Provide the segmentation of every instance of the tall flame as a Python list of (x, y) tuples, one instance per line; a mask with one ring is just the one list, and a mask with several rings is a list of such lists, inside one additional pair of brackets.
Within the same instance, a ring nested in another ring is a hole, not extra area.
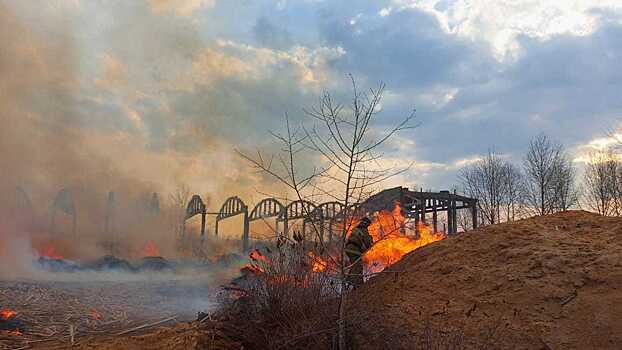
[(371, 273), (376, 273), (381, 271), (398, 261), (405, 255), (419, 248), (429, 244), (446, 238), (445, 234), (435, 232), (429, 227), (419, 222), (416, 232), (411, 227), (407, 227), (405, 218), (402, 214), (400, 203), (396, 203), (394, 209), (390, 212), (386, 210), (377, 213), (368, 229), (375, 244), (364, 254), (363, 260), (367, 266), (367, 271)]

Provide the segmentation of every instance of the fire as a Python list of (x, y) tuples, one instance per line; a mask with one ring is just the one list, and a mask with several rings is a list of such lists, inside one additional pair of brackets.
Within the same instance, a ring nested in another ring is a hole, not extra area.
[(151, 240), (144, 245), (142, 253), (144, 257), (153, 257), (160, 256), (159, 249), (155, 242)]
[(3, 309), (1, 310), (0, 311), (0, 319), (5, 320), (5, 321), (10, 319), (16, 316), (17, 314), (17, 312), (13, 310)]
[(249, 255), (250, 259), (256, 262), (262, 262), (266, 264), (270, 264), (271, 263), (269, 259), (258, 250), (256, 249), (252, 250)]
[(326, 261), (321, 257), (310, 251), (309, 250), (308, 255), (311, 260), (311, 267), (313, 272), (322, 272), (326, 271), (328, 265)]
[(8, 332), (9, 335), (16, 336), (21, 336), (24, 334), (18, 329), (11, 331)]
[(247, 271), (257, 275), (260, 274), (264, 273), (265, 271), (264, 269), (254, 264), (245, 264), (240, 270), (243, 272)]
[(37, 249), (36, 248), (37, 254), (38, 256), (47, 258), (52, 259), (59, 260), (64, 258), (62, 255), (57, 252), (56, 248), (52, 245), (47, 245), (41, 248)]
[[(436, 233), (429, 227), (419, 222), (417, 229), (418, 234), (414, 234), (413, 229), (406, 226), (406, 219), (402, 214), (400, 204), (397, 202), (394, 208), (391, 212), (385, 210), (377, 213), (368, 229), (375, 244), (364, 254), (363, 260), (367, 266), (367, 271), (373, 273), (379, 272), (398, 261), (405, 255), (414, 250), (447, 237), (442, 233)], [(411, 234), (406, 235), (409, 230)]]
[(89, 316), (95, 320), (102, 320), (103, 318), (103, 316), (94, 308), (90, 310), (89, 315)]

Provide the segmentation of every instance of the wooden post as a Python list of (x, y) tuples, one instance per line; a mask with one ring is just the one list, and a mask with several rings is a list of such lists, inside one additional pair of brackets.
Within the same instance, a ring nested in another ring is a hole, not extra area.
[(216, 237), (218, 236), (219, 232), (219, 219), (220, 218), (216, 217), (215, 224), (215, 230), (214, 232)]
[(424, 199), (423, 202), (423, 207), (421, 209), (421, 216), (422, 222), (425, 226), (426, 224), (426, 215), (427, 203), (428, 203), (427, 199)]
[(206, 212), (204, 209), (201, 214), (201, 229), (200, 238), (202, 242), (205, 238), (205, 232), (206, 216)]
[(283, 233), (284, 231), (284, 237), (288, 238), (289, 236), (288, 232), (289, 230), (288, 222), (287, 213), (285, 213), (283, 222), (284, 224)]
[(447, 234), (452, 234), (453, 232), (453, 228), (452, 226), (453, 222), (452, 213), (453, 215), (452, 206), (452, 202), (453, 201), (449, 200), (447, 202)]
[(453, 222), (451, 224), (451, 228), (455, 229), (453, 233), (458, 233), (458, 209), (456, 209), (456, 201), (452, 199), (451, 204), (452, 209), (451, 211), (453, 212), (452, 217)]
[(471, 200), (471, 204), (472, 208), (471, 207), (472, 221), (473, 229), (476, 229), (478, 226), (477, 206), (477, 201), (476, 199), (472, 201)]
[(242, 248), (244, 253), (248, 251), (249, 245), (249, 224), (248, 207), (244, 206), (242, 209), (244, 218), (244, 222), (242, 241), (243, 241)]
[(438, 219), (437, 206), (438, 202), (437, 200), (433, 200), (433, 219), (432, 217), (433, 223), (433, 227), (434, 233), (438, 232)]
[(419, 210), (420, 206), (418, 202), (415, 206), (415, 234), (418, 235), (419, 233), (419, 228), (420, 214)]

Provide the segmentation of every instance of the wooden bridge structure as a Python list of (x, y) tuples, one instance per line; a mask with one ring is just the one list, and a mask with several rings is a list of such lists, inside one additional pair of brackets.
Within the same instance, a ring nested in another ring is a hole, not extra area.
[[(322, 203), (314, 203), (304, 200), (296, 200), (286, 204), (275, 198), (266, 198), (258, 202), (252, 209), (238, 196), (233, 196), (226, 199), (217, 212), (208, 212), (206, 204), (199, 195), (194, 195), (187, 204), (182, 227), (182, 235), (185, 231), (186, 221), (198, 215), (201, 216), (200, 236), (203, 241), (205, 237), (206, 215), (215, 215), (215, 236), (219, 236), (219, 222), (240, 215), (244, 218), (241, 238), (244, 251), (248, 249), (250, 237), (249, 233), (251, 221), (274, 219), (276, 222), (275, 235), (289, 237), (290, 223), (295, 220), (302, 220), (302, 234), (306, 236), (306, 227), (312, 223), (319, 231), (319, 239), (332, 241), (334, 235), (333, 228), (342, 222), (346, 211), (342, 203), (334, 201)], [(442, 231), (448, 234), (455, 234), (458, 230), (458, 210), (468, 210), (473, 228), (478, 227), (477, 200), (446, 191), (435, 192), (413, 191), (402, 186), (384, 190), (370, 197), (364, 202), (355, 204), (348, 208), (352, 216), (368, 215), (384, 210), (391, 211), (399, 203), (403, 216), (415, 220), (415, 228), (419, 223), (430, 224), (435, 232), (439, 232), (440, 214), (445, 213)], [(66, 188), (59, 191), (52, 204), (51, 209), (50, 231), (54, 233), (56, 212), (60, 211), (71, 218), (72, 232), (75, 236), (77, 217), (76, 208), (71, 190)], [(115, 194), (109, 191), (107, 201), (105, 219), (105, 232), (110, 232), (115, 210)], [(148, 212), (154, 215), (160, 213), (158, 194), (154, 192), (145, 205)], [(18, 189), (17, 194), (21, 206), (26, 207), (31, 206), (30, 201), (22, 189)]]
[[(344, 204), (334, 201), (317, 204), (303, 200), (293, 201), (286, 205), (274, 198), (266, 198), (260, 201), (250, 211), (248, 205), (238, 196), (228, 197), (217, 212), (207, 212), (205, 205), (199, 196), (195, 194), (189, 202), (186, 211), (186, 220), (196, 215), (201, 215), (201, 239), (205, 234), (205, 217), (209, 214), (215, 215), (215, 236), (219, 235), (219, 223), (223, 220), (240, 215), (244, 218), (241, 238), (244, 251), (248, 249), (250, 237), (249, 232), (251, 222), (258, 220), (272, 219), (276, 220), (275, 230), (277, 235), (289, 236), (289, 227), (292, 220), (302, 220), (302, 234), (306, 235), (306, 226), (311, 223), (319, 223), (319, 239), (324, 241), (326, 233), (329, 242), (334, 238), (333, 228), (337, 223), (342, 222), (345, 211)], [(442, 229), (448, 234), (454, 234), (458, 232), (458, 210), (469, 210), (473, 229), (478, 227), (477, 199), (465, 197), (448, 191), (432, 192), (412, 191), (402, 186), (384, 190), (372, 196), (362, 203), (353, 205), (350, 209), (356, 216), (368, 215), (383, 210), (391, 211), (398, 202), (404, 216), (415, 221), (415, 228), (420, 223), (431, 224), (435, 232), (439, 232), (439, 213), (446, 213)]]

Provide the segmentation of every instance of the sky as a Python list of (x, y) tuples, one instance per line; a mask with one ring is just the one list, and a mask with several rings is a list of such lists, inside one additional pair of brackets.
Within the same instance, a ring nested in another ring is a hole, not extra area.
[(94, 0), (0, 1), (0, 119), (0, 157), (5, 185), (22, 186), (47, 195), (65, 186), (119, 188), (129, 191), (171, 191), (179, 183), (187, 183), (193, 191), (219, 200), (238, 193), (255, 202), (262, 197), (257, 191), (280, 191), (270, 180), (256, 173), (234, 153), (234, 149), (274, 148), (268, 132), (281, 130), (285, 113), (295, 120), (303, 118), (303, 109), (314, 105), (323, 90), (349, 101), (351, 74), (363, 89), (387, 84), (376, 128), (381, 131), (416, 110), (417, 128), (397, 135), (384, 149), (386, 158), (397, 163), (415, 162), (411, 170), (387, 183), (441, 190), (455, 186), (457, 170), (492, 149), (520, 163), (531, 137), (543, 132), (566, 146), (579, 167), (590, 151), (611, 144), (606, 134), (617, 126), (622, 116), (622, 3), (618, 0), (380, 0), (340, 1), (318, 0)]

